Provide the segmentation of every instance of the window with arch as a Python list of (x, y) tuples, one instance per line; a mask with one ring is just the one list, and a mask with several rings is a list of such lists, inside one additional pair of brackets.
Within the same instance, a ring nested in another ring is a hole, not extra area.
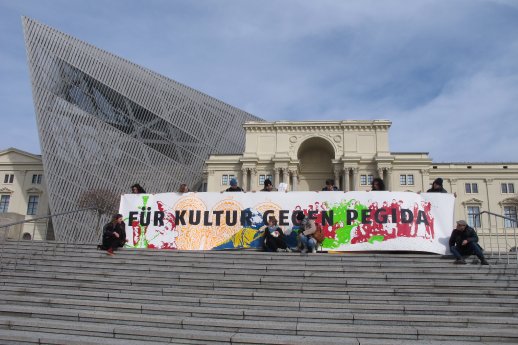
[(0, 213), (4, 213), (8, 212), (10, 200), (10, 195), (1, 195), (0, 198)]
[(468, 205), (467, 208), (467, 222), (470, 227), (475, 228), (479, 228), (481, 227), (480, 214), (479, 216), (480, 211), (480, 207), (475, 205)]
[(507, 218), (511, 218), (509, 219), (504, 219), (504, 227), (507, 228), (513, 228), (517, 227), (517, 206), (515, 205), (507, 205), (509, 206), (504, 206), (504, 216)]

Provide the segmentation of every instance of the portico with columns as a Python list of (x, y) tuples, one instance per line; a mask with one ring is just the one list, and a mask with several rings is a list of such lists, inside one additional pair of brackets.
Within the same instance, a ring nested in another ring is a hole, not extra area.
[(206, 161), (207, 191), (219, 191), (228, 188), (228, 182), (231, 176), (238, 178), (241, 187), (248, 192), (264, 188), (262, 184), (266, 178), (271, 179), (276, 189), (280, 183), (287, 183), (290, 191), (307, 191), (321, 190), (327, 179), (333, 179), (337, 187), (342, 191), (361, 190), (369, 190), (373, 177), (382, 177), (388, 189), (397, 185), (398, 180), (393, 181), (393, 171), (397, 171), (399, 161), (406, 171), (411, 171), (412, 180), (408, 187), (416, 191), (428, 188), (428, 182), (421, 178), (421, 171), (429, 169), (431, 161), (426, 153), (396, 154), (390, 152), (388, 136), (391, 122), (387, 120), (346, 120), (348, 121), (266, 122), (248, 122), (244, 124), (246, 139), (245, 149), (242, 155), (238, 156), (213, 155)]

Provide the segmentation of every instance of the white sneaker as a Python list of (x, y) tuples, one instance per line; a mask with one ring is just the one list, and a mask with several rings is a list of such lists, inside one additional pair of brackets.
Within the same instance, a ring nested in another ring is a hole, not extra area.
[(283, 252), (284, 250), (280, 248), (278, 248), (277, 247), (276, 252)]
[(288, 247), (284, 250), (287, 252), (292, 252), (291, 248)]
[(312, 248), (312, 253), (317, 253), (316, 248)]
[(303, 248), (301, 251), (302, 254), (303, 252), (303, 254), (308, 252), (307, 248)]

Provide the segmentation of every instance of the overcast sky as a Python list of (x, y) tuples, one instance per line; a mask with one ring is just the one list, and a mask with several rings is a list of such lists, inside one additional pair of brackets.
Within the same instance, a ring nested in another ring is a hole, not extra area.
[(202, 1), (114, 0), (0, 0), (0, 149), (15, 147), (34, 153), (40, 153), (20, 16), (26, 16), (171, 78), (266, 120), (331, 120), (386, 119), (391, 120), (390, 145), (392, 152), (429, 152), (434, 162), (518, 162), (518, 0), (376, 1), (361, 0), (357, 1), (206, 0)]

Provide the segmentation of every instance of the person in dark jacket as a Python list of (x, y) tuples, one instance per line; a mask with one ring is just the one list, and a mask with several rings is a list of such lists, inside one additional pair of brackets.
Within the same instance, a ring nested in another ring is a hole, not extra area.
[(467, 264), (463, 257), (464, 256), (475, 254), (479, 258), (481, 265), (487, 265), (489, 264), (484, 257), (481, 247), (478, 244), (478, 237), (476, 231), (472, 228), (467, 225), (466, 221), (460, 219), (457, 223), (456, 229), (453, 230), (449, 240), (450, 251), (454, 255), (456, 259), (455, 264)]
[(385, 185), (382, 179), (378, 177), (373, 179), (371, 187), (372, 187), (372, 191), (385, 191)]
[(132, 195), (133, 194), (146, 194), (146, 192), (142, 186), (139, 184), (137, 183), (131, 186)]
[(433, 187), (429, 189), (428, 188), (427, 193), (435, 192), (433, 193), (448, 193), (443, 187), (443, 179), (441, 178), (437, 178), (433, 181), (432, 186)]
[(322, 189), (322, 191), (338, 191), (338, 189), (335, 185), (335, 181), (332, 179), (328, 179), (325, 181), (325, 185)]
[(268, 252), (272, 252), (291, 251), (287, 245), (286, 242), (285, 236), (281, 228), (277, 224), (277, 219), (273, 216), (268, 217), (268, 225), (265, 230), (264, 239), (264, 250)]
[(120, 214), (116, 214), (112, 216), (112, 220), (103, 227), (103, 240), (100, 249), (107, 250), (107, 255), (114, 255), (114, 251), (120, 247), (123, 247), (126, 242), (125, 224), (123, 221), (123, 216)]
[(264, 188), (259, 191), (264, 191), (268, 192), (273, 191), (273, 185), (270, 179), (265, 179), (264, 184)]
[(225, 190), (227, 192), (243, 192), (243, 190), (242, 188), (238, 186), (238, 183), (236, 178), (232, 178), (230, 181), (230, 187)]

